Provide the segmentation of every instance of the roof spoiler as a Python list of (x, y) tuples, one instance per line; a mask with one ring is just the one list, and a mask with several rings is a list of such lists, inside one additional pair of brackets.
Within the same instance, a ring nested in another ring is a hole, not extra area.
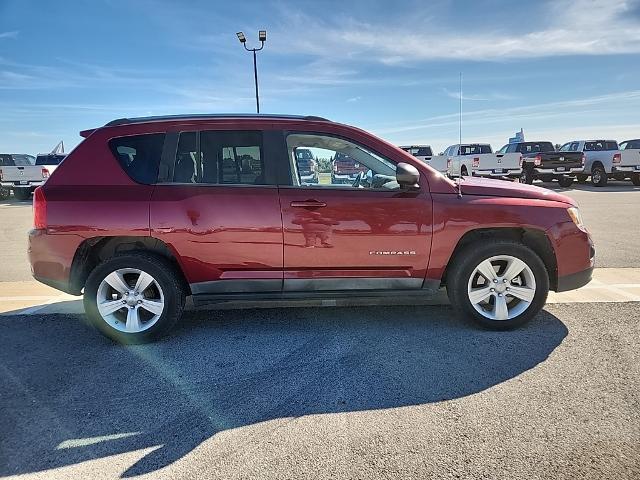
[(84, 138), (88, 138), (91, 134), (97, 130), (97, 128), (93, 128), (95, 129), (91, 129), (80, 131), (80, 135)]

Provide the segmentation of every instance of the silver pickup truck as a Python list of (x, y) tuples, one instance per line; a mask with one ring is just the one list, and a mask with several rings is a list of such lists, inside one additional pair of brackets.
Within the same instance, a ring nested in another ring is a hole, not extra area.
[(621, 152), (620, 156), (614, 158), (614, 179), (623, 180), (629, 177), (635, 186), (640, 186), (640, 139), (635, 139), (622, 142), (619, 145)]
[(44, 167), (34, 165), (35, 161), (35, 157), (24, 154), (0, 154), (0, 186), (2, 191), (0, 193), (5, 199), (9, 197), (9, 191), (13, 190), (15, 197), (20, 200), (27, 200), (35, 188), (43, 184), (49, 175), (49, 171)]
[(577, 175), (578, 182), (584, 183), (590, 175), (592, 184), (599, 187), (606, 186), (608, 179), (615, 176), (614, 164), (620, 157), (621, 151), (615, 140), (577, 140), (564, 144), (559, 151), (568, 152), (583, 152), (585, 156), (585, 162), (583, 171)]

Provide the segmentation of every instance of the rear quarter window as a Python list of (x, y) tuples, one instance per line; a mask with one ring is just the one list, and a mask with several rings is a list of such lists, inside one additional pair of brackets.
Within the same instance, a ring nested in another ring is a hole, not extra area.
[(109, 146), (112, 152), (122, 167), (132, 180), (142, 184), (152, 184), (157, 181), (158, 169), (164, 144), (165, 134), (145, 134), (132, 136), (112, 138), (109, 142)]

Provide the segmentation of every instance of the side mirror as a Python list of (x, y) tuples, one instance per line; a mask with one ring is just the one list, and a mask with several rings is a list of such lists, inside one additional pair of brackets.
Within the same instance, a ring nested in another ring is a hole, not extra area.
[(414, 189), (419, 188), (419, 182), (420, 174), (418, 170), (413, 166), (407, 163), (398, 163), (396, 170), (396, 180), (402, 189)]

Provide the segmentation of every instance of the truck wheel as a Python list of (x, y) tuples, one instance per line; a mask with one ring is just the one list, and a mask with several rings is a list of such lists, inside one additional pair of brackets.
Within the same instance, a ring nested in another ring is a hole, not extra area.
[(589, 175), (579, 174), (576, 176), (577, 182), (580, 184), (584, 184), (587, 180)]
[(573, 183), (573, 178), (565, 176), (562, 176), (558, 178), (558, 182), (561, 188), (566, 188), (570, 187)]
[(30, 199), (31, 193), (31, 189), (29, 188), (14, 188), (14, 190), (13, 190), (15, 198), (22, 201)]
[(591, 177), (591, 184), (597, 187), (602, 187), (607, 185), (608, 178), (605, 169), (601, 165), (597, 165), (592, 168)]
[(461, 169), (461, 176), (467, 176), (469, 175), (467, 170), (466, 166), (463, 166)]
[(523, 169), (521, 174), (520, 177), (520, 183), (529, 184), (530, 186), (533, 182), (533, 172), (527, 169)]
[(10, 188), (0, 187), (0, 200), (7, 200), (10, 196)]
[(631, 175), (631, 180), (634, 186), (640, 186), (640, 174), (636, 173), (635, 173)]
[(173, 267), (164, 258), (151, 254), (141, 252), (117, 255), (103, 262), (92, 271), (86, 282), (84, 292), (84, 306), (89, 322), (103, 334), (119, 343), (126, 344), (146, 343), (155, 340), (171, 329), (182, 316), (185, 299), (185, 295), (182, 283)]
[(472, 244), (457, 255), (447, 274), (447, 292), (453, 308), (463, 317), (471, 319), (481, 326), (496, 330), (507, 330), (523, 325), (534, 317), (544, 306), (548, 294), (549, 284), (548, 274), (542, 260), (529, 248), (519, 243), (507, 240), (495, 240)]

